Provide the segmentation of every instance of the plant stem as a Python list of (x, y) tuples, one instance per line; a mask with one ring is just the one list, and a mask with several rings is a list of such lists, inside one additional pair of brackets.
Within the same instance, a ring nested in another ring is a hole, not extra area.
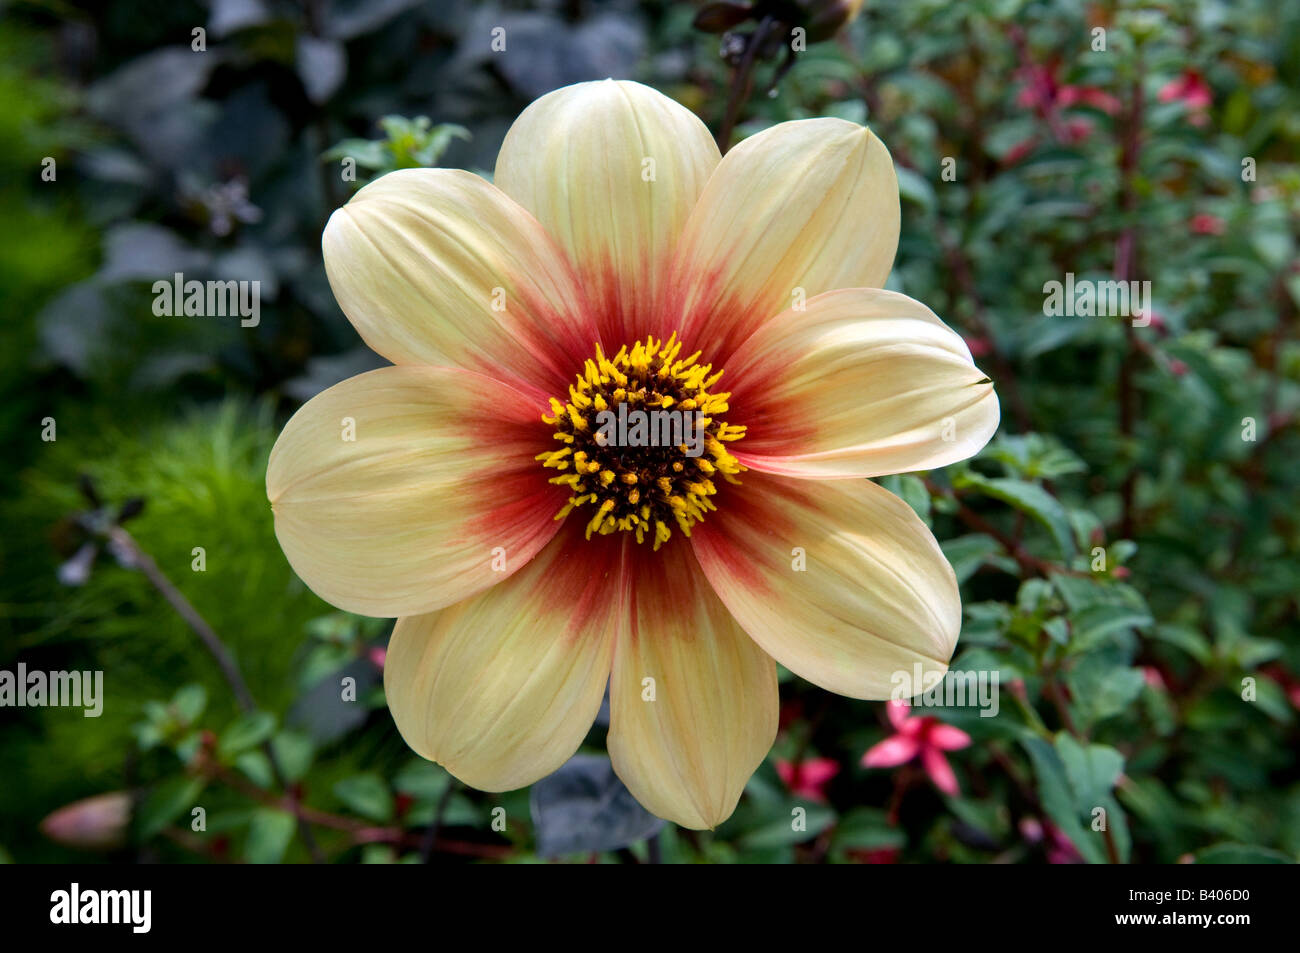
[(927, 490), (933, 495), (950, 497), (957, 505), (956, 516), (971, 529), (987, 534), (1000, 544), (1006, 553), (1014, 559), (1023, 571), (1045, 577), (1052, 573), (1082, 577), (1092, 577), (1091, 573), (1041, 559), (1028, 552), (1020, 541), (1002, 530), (961, 501), (961, 491), (942, 487), (926, 477), (924, 481)]
[[(1136, 64), (1136, 74), (1132, 83), (1129, 106), (1122, 129), (1120, 159), (1120, 210), (1124, 222), (1116, 242), (1114, 269), (1116, 282), (1126, 283), (1132, 280), (1137, 269), (1138, 241), (1139, 236), (1136, 215), (1138, 200), (1135, 181), (1139, 166), (1144, 103), (1142, 83), (1143, 75), (1141, 53), (1139, 49)], [(1137, 394), (1133, 378), (1139, 357), (1135, 330), (1131, 320), (1124, 324), (1125, 348), (1119, 372), (1119, 429), (1126, 448), (1132, 445), (1138, 415)], [(1121, 537), (1130, 539), (1134, 538), (1136, 480), (1138, 475), (1136, 461), (1132, 461), (1121, 485)]]
[(977, 332), (988, 345), (990, 359), (996, 379), (995, 387), (1005, 394), (1011, 407), (1018, 431), (1023, 433), (1031, 430), (1030, 412), (1019, 387), (1017, 377), (1011, 364), (996, 342), (991, 325), (988, 320), (966, 255), (959, 244), (942, 225), (940, 231), (941, 243), (945, 249), (951, 271), (970, 306), (969, 317)]
[(741, 62), (734, 72), (726, 112), (718, 137), (719, 150), (724, 153), (728, 150), (741, 107), (746, 103), (752, 93), (753, 81), (753, 72), (756, 65), (758, 51), (775, 22), (771, 16), (766, 16), (759, 24), (754, 33), (749, 38)]
[(448, 805), (456, 786), (455, 779), (449, 776), (447, 786), (441, 794), (435, 810), (434, 816), (421, 842), (421, 863), (430, 863), (438, 845), (439, 834)]
[[(108, 539), (126, 564), (141, 571), (155, 588), (198, 636), (213, 657), (244, 712), (257, 711), (257, 705), (232, 655), (215, 631), (159, 567), (154, 559), (140, 547), (131, 534), (120, 526), (114, 525), (106, 531)], [(286, 792), (297, 823), (299, 833), (314, 862), (323, 862), (324, 858), (305, 819), (297, 797), (291, 791), (271, 744), (268, 740), (262, 747), (270, 765), (276, 784)]]

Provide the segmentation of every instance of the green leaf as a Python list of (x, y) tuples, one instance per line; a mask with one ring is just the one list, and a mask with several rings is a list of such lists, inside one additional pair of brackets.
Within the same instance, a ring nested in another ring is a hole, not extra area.
[(315, 748), (309, 736), (296, 732), (286, 731), (278, 734), (272, 739), (271, 745), (287, 782), (291, 784), (302, 779), (310, 768), (315, 756)]
[(392, 160), (385, 141), (381, 140), (348, 139), (342, 141), (322, 154), (322, 159), (326, 161), (339, 161), (345, 158), (352, 158), (360, 168), (372, 170), (382, 169)]
[(385, 823), (393, 818), (394, 802), (390, 791), (381, 777), (373, 773), (363, 773), (341, 780), (335, 784), (333, 790), (336, 796), (352, 810), (363, 817)]
[(244, 855), (247, 862), (255, 864), (273, 864), (280, 863), (293, 837), (296, 825), (295, 818), (287, 812), (271, 808), (261, 808), (254, 812), (246, 838)]
[(1069, 615), (1072, 630), (1071, 649), (1076, 652), (1084, 652), (1096, 647), (1114, 632), (1132, 628), (1147, 628), (1154, 621), (1147, 610), (1121, 605), (1092, 605)]
[[(1125, 813), (1114, 797), (1113, 789), (1124, 767), (1124, 758), (1117, 750), (1109, 746), (1096, 744), (1084, 745), (1066, 732), (1060, 732), (1056, 739), (1056, 747), (1075, 797), (1076, 809), (1084, 819), (1085, 830), (1094, 836), (1101, 836), (1103, 832), (1094, 830), (1093, 825), (1103, 817), (1121, 863), (1127, 862), (1131, 849), (1131, 838)], [(1104, 815), (1096, 815), (1099, 808), (1104, 811)]]
[(1194, 855), (1197, 864), (1294, 864), (1295, 860), (1282, 852), (1258, 846), (1236, 843), (1222, 843), (1203, 849)]
[(466, 128), (453, 124), (439, 124), (431, 129), (420, 146), (413, 152), (413, 157), (422, 165), (427, 167), (436, 165), (451, 144), (453, 139), (470, 140), (472, 135)]
[(1021, 435), (1001, 435), (981, 453), (981, 459), (994, 459), (1005, 467), (1009, 477), (1033, 479), (1052, 479), (1074, 473), (1084, 472), (1086, 468), (1084, 461), (1054, 438), (1037, 432)]
[[(442, 810), (442, 824), (448, 827), (465, 826), (470, 827), (483, 825), (487, 813), (462, 793), (457, 792), (450, 796)], [(403, 816), (402, 821), (408, 827), (426, 826), (433, 822), (441, 802), (420, 801), (412, 806)]]
[[(771, 848), (791, 845), (808, 841), (824, 831), (834, 823), (836, 814), (829, 806), (800, 802), (791, 802), (784, 807), (783, 814), (750, 830), (739, 838), (740, 845), (747, 849)], [(804, 830), (795, 830), (795, 822), (801, 820)], [(795, 810), (801, 810), (803, 815), (796, 815)]]
[(1077, 657), (1065, 677), (1074, 701), (1072, 707), (1083, 728), (1090, 728), (1094, 723), (1114, 716), (1129, 709), (1141, 692), (1146, 681), (1141, 670), (1130, 666), (1126, 651), (1112, 645)]
[(1057, 735), (1055, 745), (1076, 798), (1076, 807), (1085, 813), (1110, 794), (1124, 766), (1124, 758), (1115, 748), (1106, 745), (1092, 744), (1085, 746), (1068, 733), (1062, 732)]
[(1284, 227), (1272, 230), (1256, 232), (1252, 237), (1252, 245), (1257, 254), (1271, 267), (1277, 269), (1284, 267), (1295, 258), (1295, 243), (1289, 232)]
[(1040, 737), (1025, 737), (1021, 741), (1033, 764), (1041, 803), (1053, 822), (1070, 840), (1089, 863), (1105, 863), (1107, 859), (1103, 840), (1099, 834), (1085, 827), (1076, 806), (1076, 799), (1057, 748)]
[(849, 811), (835, 823), (831, 836), (832, 847), (842, 849), (875, 849), (896, 847), (901, 848), (906, 844), (906, 833), (899, 828), (889, 824), (886, 812), (876, 808), (862, 807)]
[(1076, 546), (1065, 507), (1041, 486), (1021, 480), (1008, 478), (987, 478), (970, 470), (954, 476), (954, 486), (965, 489), (973, 489), (1005, 502), (1028, 515), (1043, 526), (1048, 531), (1066, 561), (1076, 554)]
[(1290, 724), (1294, 718), (1293, 709), (1289, 699), (1282, 686), (1268, 678), (1257, 677), (1255, 685), (1256, 691), (1254, 702), (1272, 719), (1282, 724)]
[(436, 801), (440, 798), (451, 780), (451, 776), (440, 766), (422, 759), (412, 759), (396, 773), (393, 779), (393, 785), (396, 790), (417, 800)]
[(984, 564), (987, 558), (1000, 550), (998, 542), (986, 534), (970, 534), (941, 542), (941, 548), (952, 567), (957, 578), (958, 585), (963, 584)]
[(207, 705), (207, 692), (203, 685), (195, 683), (184, 686), (176, 692), (171, 702), (171, 706), (177, 717), (183, 722), (190, 725), (194, 724), (201, 716)]
[(205, 785), (204, 779), (185, 776), (178, 776), (163, 782), (148, 795), (139, 807), (137, 817), (141, 840), (148, 840), (159, 833), (182, 814), (192, 810)]
[(218, 744), (218, 753), (222, 760), (230, 760), (269, 739), (276, 729), (276, 718), (268, 712), (257, 711), (243, 714), (222, 733)]
[(896, 168), (900, 195), (902, 199), (914, 202), (924, 210), (934, 209), (935, 201), (934, 189), (930, 182), (916, 172), (900, 165)]
[(235, 766), (249, 778), (256, 785), (263, 788), (271, 788), (274, 784), (274, 774), (270, 760), (262, 750), (250, 750), (239, 756), (235, 761)]
[(927, 525), (932, 525), (930, 513), (931, 509), (931, 498), (923, 480), (913, 475), (891, 475), (879, 478), (879, 485), (904, 500)]

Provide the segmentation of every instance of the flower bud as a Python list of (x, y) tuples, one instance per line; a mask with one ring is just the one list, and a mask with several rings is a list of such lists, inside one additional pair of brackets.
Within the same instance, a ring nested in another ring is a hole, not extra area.
[(817, 42), (829, 39), (858, 16), (865, 0), (799, 0), (799, 5), (807, 12), (806, 26), (808, 42)]
[(694, 28), (709, 33), (723, 33), (739, 25), (752, 16), (754, 11), (751, 3), (732, 0), (717, 0), (706, 5), (698, 11), (693, 21)]
[(57, 843), (70, 847), (91, 850), (111, 850), (122, 846), (125, 842), (131, 811), (131, 795), (126, 792), (118, 791), (98, 795), (71, 803), (51, 813), (39, 825), (42, 832)]

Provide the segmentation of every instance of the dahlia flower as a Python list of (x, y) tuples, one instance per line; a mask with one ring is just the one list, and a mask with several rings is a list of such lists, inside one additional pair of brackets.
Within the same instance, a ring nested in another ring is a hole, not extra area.
[[(649, 811), (689, 828), (711, 828), (726, 819), (775, 738), (778, 718), (777, 663), (825, 689), (862, 700), (890, 698), (893, 671), (945, 671), (961, 625), (956, 578), (928, 529), (903, 501), (865, 478), (942, 466), (975, 453), (997, 428), (999, 403), (961, 338), (921, 303), (884, 289), (899, 237), (899, 195), (890, 153), (868, 129), (830, 117), (782, 123), (746, 139), (722, 158), (703, 123), (688, 110), (643, 84), (603, 81), (562, 88), (529, 105), (504, 138), (492, 183), (462, 170), (421, 169), (392, 172), (367, 185), (331, 217), (323, 235), (324, 266), (340, 306), (367, 344), (393, 363), (323, 391), (292, 416), (272, 451), (266, 480), (279, 542), (298, 575), (323, 599), (352, 613), (397, 618), (385, 660), (385, 690), (396, 725), (409, 746), (473, 787), (494, 792), (525, 786), (555, 770), (579, 748), (609, 688), (609, 753), (618, 775)], [(600, 420), (618, 408), (694, 414), (700, 446), (611, 440)]]

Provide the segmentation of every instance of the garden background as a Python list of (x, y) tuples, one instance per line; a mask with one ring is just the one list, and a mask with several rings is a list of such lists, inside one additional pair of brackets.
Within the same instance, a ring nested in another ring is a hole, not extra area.
[[(771, 91), (786, 45), (755, 48), (746, 96), (746, 40), (771, 11), (782, 28), (836, 20), (820, 0), (708, 11), (698, 29), (696, 3), (253, 0), (37, 0), (4, 4), (0, 29), (0, 373), (0, 669), (103, 670), (105, 701), (98, 719), (75, 708), (0, 708), (0, 857), (12, 860), (364, 861), (1053, 862), (1293, 861), (1300, 857), (1300, 520), (1300, 348), (1296, 336), (1300, 286), (1300, 5), (1265, 1), (870, 0), (852, 24), (810, 40)], [(599, 722), (575, 762), (531, 790), (493, 796), (466, 789), (404, 746), (383, 703), (380, 664), (389, 623), (335, 612), (297, 581), (277, 545), (263, 483), (267, 454), (286, 416), (323, 387), (378, 364), (337, 309), (322, 267), (319, 236), (328, 214), (370, 177), (399, 166), (438, 165), (487, 172), (509, 123), (535, 97), (567, 83), (610, 76), (642, 80), (682, 102), (720, 133), (734, 93), (737, 140), (779, 120), (829, 115), (869, 124), (893, 152), (902, 192), (902, 237), (890, 286), (926, 303), (964, 335), (1003, 401), (1000, 435), (970, 463), (884, 481), (932, 524), (960, 579), (966, 617), (953, 668), (1000, 674), (998, 717), (968, 707), (915, 710), (968, 732), (973, 743), (948, 753), (960, 790), (944, 793), (920, 767), (864, 768), (862, 754), (893, 732), (883, 705), (835, 697), (783, 672), (781, 736), (730, 820), (713, 832), (685, 832), (647, 816), (610, 775)], [(154, 315), (152, 286), (174, 274), (261, 282), (260, 321)], [(1076, 279), (1150, 281), (1153, 302), (1142, 320), (1044, 314), (1045, 282)], [(244, 704), (175, 597), (207, 623), (247, 683)], [(340, 699), (342, 678), (355, 678), (357, 701)], [(493, 28), (505, 28), (506, 51), (491, 49)]]

